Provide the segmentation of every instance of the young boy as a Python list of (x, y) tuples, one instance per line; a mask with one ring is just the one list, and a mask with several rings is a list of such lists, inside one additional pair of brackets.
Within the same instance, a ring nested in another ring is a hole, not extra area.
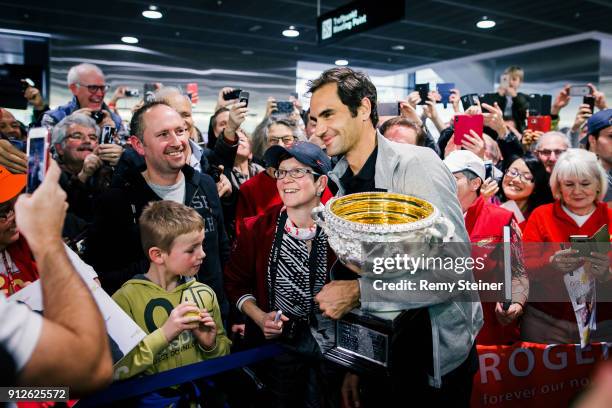
[(136, 276), (125, 283), (112, 297), (118, 304), (148, 335), (126, 356), (115, 370), (115, 379), (124, 379), (142, 373), (148, 375), (178, 367), (229, 354), (231, 342), (227, 337), (222, 324), (220, 311), (214, 291), (207, 285), (197, 282), (193, 277), (198, 271), (205, 256), (202, 245), (204, 238), (204, 221), (195, 210), (184, 205), (169, 201), (157, 201), (149, 204), (142, 213), (139, 224), (143, 248), (151, 263), (147, 274)]

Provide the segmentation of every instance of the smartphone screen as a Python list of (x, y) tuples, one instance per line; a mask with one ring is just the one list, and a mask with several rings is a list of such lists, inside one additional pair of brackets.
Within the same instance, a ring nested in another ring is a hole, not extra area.
[(508, 88), (509, 86), (509, 78), (508, 74), (502, 74), (500, 78), (500, 87), (504, 88)]
[(477, 96), (477, 94), (469, 94), (461, 96), (460, 100), (461, 100), (464, 111), (465, 111), (470, 107), (476, 105), (475, 100)]
[(245, 102), (245, 107), (247, 107), (249, 102), (249, 96), (250, 96), (249, 92), (245, 91), (240, 91), (239, 96), (238, 95), (239, 102)]
[(48, 137), (48, 129), (44, 128), (31, 128), (28, 134), (27, 147), (28, 166), (26, 192), (31, 193), (42, 183), (47, 168), (48, 160), (48, 152), (49, 148)]
[(585, 96), (584, 95), (582, 104), (588, 104), (592, 113), (594, 112), (594, 110), (595, 98), (592, 96)]
[(99, 140), (99, 144), (113, 144), (114, 142), (114, 137), (115, 131), (116, 129), (111, 126), (107, 125), (102, 128), (102, 129)]
[(570, 87), (569, 91), (569, 95), (572, 96), (584, 96), (589, 95), (591, 94), (591, 90), (589, 86), (585, 85), (574, 85)]
[(294, 106), (292, 102), (288, 101), (279, 101), (275, 104), (277, 104), (277, 113), (282, 114), (290, 114), (293, 112)]
[(493, 164), (491, 160), (486, 160), (484, 161), (485, 171), (485, 180), (493, 177)]

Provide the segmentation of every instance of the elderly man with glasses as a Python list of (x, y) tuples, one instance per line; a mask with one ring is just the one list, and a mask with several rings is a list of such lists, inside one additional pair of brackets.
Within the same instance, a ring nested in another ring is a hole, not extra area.
[(555, 131), (549, 131), (551, 132), (544, 133), (538, 140), (535, 147), (535, 154), (544, 165), (547, 173), (551, 173), (557, 160), (561, 154), (565, 152), (570, 146), (568, 138), (562, 133)]
[(83, 63), (70, 68), (67, 77), (67, 84), (69, 89), (74, 96), (70, 102), (55, 109), (45, 113), (42, 120), (42, 125), (51, 128), (65, 117), (77, 111), (91, 115), (97, 112), (101, 112), (101, 119), (98, 123), (102, 125), (110, 125), (118, 130), (122, 129), (122, 125), (121, 118), (108, 107), (104, 102), (105, 93), (109, 90), (109, 85), (106, 84), (104, 75), (101, 69), (95, 65), (87, 63)]

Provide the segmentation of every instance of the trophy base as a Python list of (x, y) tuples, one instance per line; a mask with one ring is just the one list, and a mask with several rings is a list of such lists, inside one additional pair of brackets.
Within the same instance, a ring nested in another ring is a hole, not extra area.
[(391, 343), (394, 330), (397, 322), (396, 317), (402, 312), (390, 312), (368, 313), (355, 309), (336, 322), (336, 336), (335, 345), (324, 354), (325, 358), (335, 363), (362, 374), (373, 375), (389, 375), (391, 366)]

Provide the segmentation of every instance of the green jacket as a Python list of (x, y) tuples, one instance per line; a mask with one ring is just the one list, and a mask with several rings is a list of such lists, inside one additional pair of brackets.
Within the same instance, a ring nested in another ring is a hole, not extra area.
[[(143, 275), (138, 275), (125, 283), (112, 297), (123, 310), (148, 334), (134, 349), (118, 362), (115, 368), (115, 379), (124, 379), (140, 374), (149, 375), (229, 354), (231, 342), (227, 337), (222, 323), (220, 310), (215, 293), (210, 287), (195, 280), (191, 280), (176, 287), (173, 291), (169, 292), (149, 280)], [(161, 329), (173, 309), (185, 299), (196, 303), (200, 309), (206, 308), (212, 316), (217, 326), (216, 346), (211, 350), (204, 350), (190, 331), (183, 331), (173, 342), (168, 343)]]

